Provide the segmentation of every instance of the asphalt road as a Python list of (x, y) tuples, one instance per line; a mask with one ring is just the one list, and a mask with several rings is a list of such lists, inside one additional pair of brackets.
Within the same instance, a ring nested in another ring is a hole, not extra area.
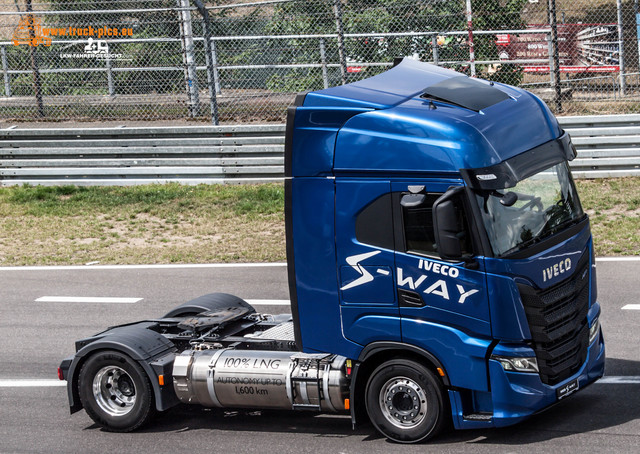
[[(103, 452), (149, 452), (282, 453), (321, 452), (327, 453), (424, 452), (454, 453), (536, 452), (565, 453), (640, 452), (640, 310), (622, 310), (624, 306), (639, 303), (640, 261), (604, 261), (598, 263), (599, 298), (603, 306), (602, 323), (607, 343), (607, 376), (630, 378), (627, 383), (598, 383), (580, 392), (544, 413), (516, 426), (504, 429), (449, 432), (426, 445), (406, 446), (389, 443), (368, 426), (352, 430), (347, 416), (318, 416), (289, 412), (229, 412), (188, 407), (178, 407), (160, 415), (152, 425), (141, 431), (129, 434), (114, 434), (102, 431), (82, 412), (69, 416), (65, 387), (55, 386), (56, 369), (61, 359), (73, 352), (74, 341), (111, 325), (162, 315), (177, 304), (212, 291), (233, 293), (248, 299), (285, 300), (288, 296), (285, 267), (103, 268), (14, 270), (0, 269), (0, 452), (76, 453)], [(46, 296), (143, 298), (135, 303), (76, 302), (35, 302)], [(288, 312), (288, 306), (258, 306), (260, 312), (275, 313)], [(30, 384), (29, 379), (44, 380)]]

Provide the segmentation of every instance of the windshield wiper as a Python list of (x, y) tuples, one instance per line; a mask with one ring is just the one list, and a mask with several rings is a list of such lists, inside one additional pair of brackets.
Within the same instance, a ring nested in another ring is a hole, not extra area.
[(542, 237), (537, 236), (518, 244), (510, 249), (504, 252), (501, 256), (503, 257), (513, 253), (521, 251), (534, 244), (539, 242), (542, 241)]
[[(569, 217), (569, 218), (561, 222), (548, 230), (544, 237), (552, 235), (570, 225), (576, 224), (580, 222), (582, 218), (576, 219)], [(550, 223), (553, 219), (552, 217), (547, 220), (541, 231), (545, 231)]]
[[(564, 221), (547, 232), (543, 235), (538, 235), (528, 240), (522, 242), (510, 249), (504, 252), (501, 256), (503, 257), (513, 253), (521, 251), (525, 249), (534, 244), (541, 242), (546, 239), (553, 235), (559, 231), (570, 225), (574, 225), (580, 223), (584, 219), (584, 215), (582, 218), (576, 219), (570, 218)], [(544, 229), (549, 221), (547, 221), (541, 232), (545, 230)]]

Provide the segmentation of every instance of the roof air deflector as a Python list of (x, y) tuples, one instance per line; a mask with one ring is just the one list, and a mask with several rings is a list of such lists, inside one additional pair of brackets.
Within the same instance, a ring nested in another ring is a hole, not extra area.
[(447, 79), (426, 88), (421, 96), (423, 98), (439, 101), (469, 109), (477, 112), (510, 98), (506, 93), (492, 86), (466, 76), (460, 76)]

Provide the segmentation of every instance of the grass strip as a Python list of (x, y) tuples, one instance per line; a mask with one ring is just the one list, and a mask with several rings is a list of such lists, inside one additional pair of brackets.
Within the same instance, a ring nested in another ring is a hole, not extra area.
[(98, 261), (102, 264), (136, 264), (280, 261), (284, 259), (284, 217), (283, 210), (284, 190), (282, 185), (274, 184), (238, 186), (210, 185), (188, 186), (171, 184), (130, 187), (20, 187), (0, 189), (0, 266), (81, 264)]
[(594, 238), (595, 251), (597, 256), (640, 255), (640, 177), (586, 180), (577, 180), (576, 182), (583, 207), (590, 217), (592, 233)]
[[(188, 186), (170, 184), (127, 187), (20, 187), (0, 188), (0, 266), (47, 265), (67, 265), (97, 262), (104, 264), (143, 264), (284, 261), (285, 257), (284, 212), (284, 190), (281, 184), (227, 186), (223, 185)], [(577, 181), (583, 207), (590, 214), (597, 255), (640, 255), (640, 177)]]

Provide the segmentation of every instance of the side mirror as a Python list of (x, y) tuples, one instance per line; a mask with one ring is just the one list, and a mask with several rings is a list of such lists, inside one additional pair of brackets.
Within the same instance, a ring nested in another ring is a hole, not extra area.
[(434, 202), (432, 214), (434, 229), (434, 234), (438, 252), (441, 257), (446, 260), (459, 261), (464, 261), (468, 258), (463, 256), (462, 247), (462, 239), (465, 233), (465, 229), (453, 199), (464, 191), (464, 187), (456, 187), (450, 189)]

